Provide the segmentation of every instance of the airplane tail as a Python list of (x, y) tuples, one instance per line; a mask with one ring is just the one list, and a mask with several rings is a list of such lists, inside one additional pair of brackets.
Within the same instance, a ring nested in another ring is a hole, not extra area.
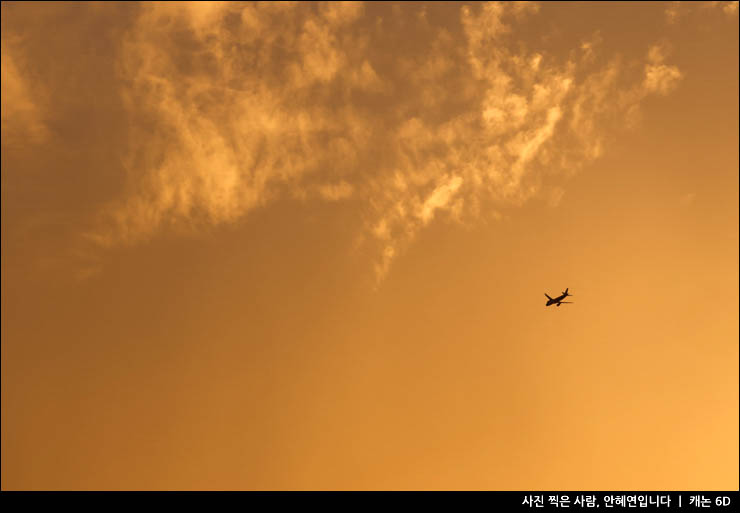
[(566, 288), (564, 292), (564, 293), (566, 296), (569, 295), (568, 292), (568, 288)]

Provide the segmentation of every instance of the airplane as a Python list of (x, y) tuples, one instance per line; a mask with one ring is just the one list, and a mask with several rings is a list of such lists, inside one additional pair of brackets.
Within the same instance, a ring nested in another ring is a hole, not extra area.
[(573, 302), (563, 301), (566, 297), (573, 295), (568, 293), (568, 288), (559, 296), (555, 298), (551, 298), (550, 296), (545, 293), (545, 295), (548, 299), (546, 306), (549, 306), (555, 303), (558, 307), (562, 304), (569, 304)]

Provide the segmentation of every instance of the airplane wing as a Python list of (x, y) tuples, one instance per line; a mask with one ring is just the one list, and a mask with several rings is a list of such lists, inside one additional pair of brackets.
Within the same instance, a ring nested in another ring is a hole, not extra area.
[(570, 304), (575, 302), (568, 302), (562, 301), (558, 303), (561, 304)]

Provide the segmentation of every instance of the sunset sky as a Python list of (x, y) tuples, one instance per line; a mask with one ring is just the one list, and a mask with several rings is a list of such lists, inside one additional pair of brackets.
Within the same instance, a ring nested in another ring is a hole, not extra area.
[[(738, 2), (590, 3), (82, 3), (2, 2), (2, 489), (234, 489), (738, 490), (738, 409)], [(576, 303), (546, 309), (544, 292), (556, 296), (568, 286)]]

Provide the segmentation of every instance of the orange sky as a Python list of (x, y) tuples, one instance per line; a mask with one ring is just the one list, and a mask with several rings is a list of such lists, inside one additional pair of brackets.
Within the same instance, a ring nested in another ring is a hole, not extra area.
[[(2, 489), (666, 489), (738, 489), (738, 3), (299, 3), (2, 3)], [(573, 305), (545, 308), (546, 297), (570, 287)]]

